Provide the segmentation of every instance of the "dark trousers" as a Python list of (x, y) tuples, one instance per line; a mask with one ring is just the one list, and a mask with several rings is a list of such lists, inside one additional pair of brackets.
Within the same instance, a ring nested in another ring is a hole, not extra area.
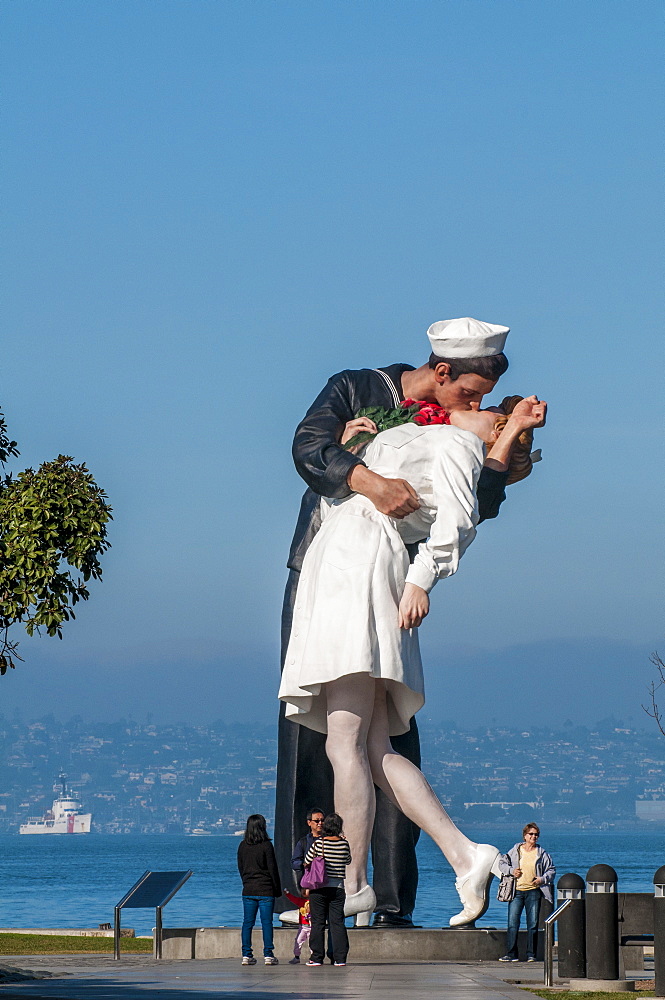
[(542, 894), (540, 888), (517, 892), (508, 907), (507, 947), (506, 954), (513, 958), (518, 958), (518, 949), (517, 940), (522, 910), (526, 909), (527, 937), (527, 957), (536, 957), (536, 939), (541, 898)]
[[(310, 808), (321, 808), (326, 814), (334, 810), (334, 786), (332, 769), (325, 752), (326, 736), (286, 719), (284, 702), (279, 715), (274, 845), (279, 869), (283, 874), (291, 870), (291, 855), (297, 841), (306, 831), (306, 814)], [(415, 848), (421, 831), (397, 809), (380, 790), (376, 788), (376, 815), (372, 839), (373, 885), (377, 898), (377, 911), (402, 916), (411, 915), (415, 905), (418, 877)], [(282, 666), (288, 646), (299, 573), (291, 569), (287, 583), (282, 614)], [(390, 738), (394, 749), (420, 768), (420, 746), (417, 726), (413, 718), (409, 733)], [(296, 894), (300, 893), (293, 874), (288, 888)], [(288, 903), (277, 903), (279, 910), (288, 908)]]
[(309, 896), (311, 929), (309, 942), (311, 953), (311, 960), (320, 963), (324, 962), (324, 931), (327, 920), (329, 929), (329, 938), (332, 944), (333, 957), (335, 962), (346, 962), (349, 948), (348, 935), (344, 921), (345, 892), (343, 888), (324, 887), (320, 889), (311, 890)]

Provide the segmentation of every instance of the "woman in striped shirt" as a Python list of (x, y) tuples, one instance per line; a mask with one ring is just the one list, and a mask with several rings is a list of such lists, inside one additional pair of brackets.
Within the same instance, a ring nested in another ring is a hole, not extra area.
[(345, 892), (344, 885), (347, 864), (352, 860), (348, 843), (342, 834), (343, 820), (336, 812), (325, 817), (322, 827), (322, 836), (314, 842), (305, 855), (305, 864), (309, 866), (315, 857), (323, 857), (325, 861), (326, 883), (322, 888), (309, 890), (311, 931), (310, 942), (311, 956), (307, 966), (322, 966), (324, 959), (324, 929), (328, 920), (334, 966), (345, 966), (349, 944), (344, 919)]

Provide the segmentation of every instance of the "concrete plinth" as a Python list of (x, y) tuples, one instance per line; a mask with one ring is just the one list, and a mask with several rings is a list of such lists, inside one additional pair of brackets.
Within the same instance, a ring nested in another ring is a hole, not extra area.
[[(349, 929), (350, 951), (354, 960), (398, 961), (495, 961), (506, 953), (506, 931), (502, 929), (416, 929), (364, 928)], [(241, 937), (239, 928), (222, 927), (208, 928), (163, 928), (162, 955), (164, 959), (211, 959), (236, 958), (241, 955)], [(291, 959), (297, 928), (274, 928), (274, 954), (281, 960)], [(252, 940), (254, 956), (260, 957), (263, 953), (261, 927), (255, 927)], [(521, 956), (526, 958), (526, 930), (519, 933), (518, 946)], [(542, 933), (538, 934), (539, 954), (542, 950)], [(303, 961), (310, 955), (306, 946), (303, 950)]]
[(602, 992), (626, 992), (635, 990), (635, 982), (632, 980), (603, 980), (585, 979), (571, 979), (569, 982), (569, 991)]

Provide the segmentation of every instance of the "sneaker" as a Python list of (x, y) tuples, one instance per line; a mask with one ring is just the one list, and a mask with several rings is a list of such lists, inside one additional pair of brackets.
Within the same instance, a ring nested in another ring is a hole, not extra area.
[(289, 959), (289, 964), (300, 964), (300, 960), (299, 956), (294, 956), (290, 961)]
[(319, 967), (323, 964), (320, 962), (314, 961), (310, 959), (310, 960), (307, 961), (306, 966), (311, 967)]
[(506, 955), (498, 959), (501, 962), (517, 962), (520, 960), (517, 958), (515, 958), (509, 955)]
[(274, 966), (279, 964), (278, 959), (272, 955), (264, 956), (264, 964), (267, 966)]
[(338, 967), (342, 967), (346, 966), (346, 962), (334, 962), (334, 966)]
[(531, 956), (527, 958), (527, 963), (533, 963), (537, 961), (536, 957)]
[(256, 964), (258, 960), (252, 956), (243, 956), (241, 965), (246, 966), (251, 966)]

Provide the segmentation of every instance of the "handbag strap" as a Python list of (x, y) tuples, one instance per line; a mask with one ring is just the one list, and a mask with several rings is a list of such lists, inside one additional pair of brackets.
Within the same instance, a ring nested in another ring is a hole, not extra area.
[[(315, 851), (313, 858), (319, 856), (318, 847), (322, 840), (322, 838), (315, 838), (315, 839), (312, 845)], [(311, 861), (310, 864), (311, 866)]]

